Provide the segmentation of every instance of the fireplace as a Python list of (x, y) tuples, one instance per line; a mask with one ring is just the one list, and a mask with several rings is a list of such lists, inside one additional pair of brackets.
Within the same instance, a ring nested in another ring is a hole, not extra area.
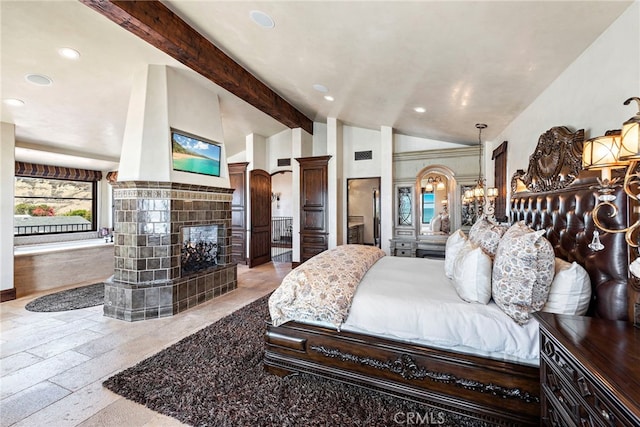
[(219, 263), (218, 259), (222, 252), (222, 247), (218, 245), (218, 239), (220, 231), (224, 232), (224, 225), (212, 224), (214, 225), (208, 225), (182, 228), (181, 273), (183, 275), (194, 273), (203, 270), (216, 267)]
[(237, 288), (237, 273), (236, 264), (231, 262), (231, 211), (232, 189), (164, 182), (130, 181), (114, 183), (115, 216), (114, 221), (114, 275), (105, 284), (104, 316), (133, 321), (174, 315)]

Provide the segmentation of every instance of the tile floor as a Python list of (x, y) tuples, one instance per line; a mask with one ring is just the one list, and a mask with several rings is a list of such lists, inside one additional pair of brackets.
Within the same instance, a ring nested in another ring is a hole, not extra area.
[(286, 263), (270, 263), (251, 269), (238, 265), (238, 289), (172, 317), (130, 323), (102, 316), (102, 306), (57, 313), (36, 313), (25, 310), (24, 306), (41, 293), (0, 304), (0, 427), (17, 426), (39, 427), (44, 426), (62, 427), (67, 426), (181, 426), (177, 420), (164, 416), (102, 388), (101, 382), (116, 373), (150, 356), (275, 289), (291, 266)]

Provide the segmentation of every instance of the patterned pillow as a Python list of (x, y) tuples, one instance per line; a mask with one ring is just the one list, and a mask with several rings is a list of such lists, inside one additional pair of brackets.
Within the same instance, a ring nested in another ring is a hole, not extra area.
[(501, 240), (494, 261), (492, 276), (492, 296), (498, 306), (518, 323), (522, 325), (528, 322), (531, 313), (541, 310), (547, 301), (550, 287), (554, 276), (555, 258), (552, 246), (543, 235), (545, 230), (525, 233), (511, 233)]
[(518, 221), (509, 227), (504, 234), (503, 237), (504, 238), (508, 236), (517, 235), (533, 232), (535, 230), (531, 229), (528, 225), (526, 225), (525, 221)]
[(473, 225), (469, 231), (469, 240), (482, 248), (483, 251), (493, 259), (495, 256), (501, 238), (507, 229), (507, 227), (490, 222), (486, 217), (482, 217)]

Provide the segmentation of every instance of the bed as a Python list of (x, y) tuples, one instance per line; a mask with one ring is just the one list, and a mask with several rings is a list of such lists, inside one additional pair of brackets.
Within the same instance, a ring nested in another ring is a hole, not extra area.
[[(290, 320), (276, 326), (272, 324), (267, 326), (264, 365), (269, 372), (280, 375), (304, 372), (338, 380), (419, 402), (446, 413), (450, 420), (459, 419), (470, 425), (538, 425), (540, 409), (539, 398), (539, 370), (535, 358), (528, 354), (495, 354), (490, 351), (482, 352), (441, 342), (433, 343), (423, 342), (417, 337), (391, 338), (360, 329), (351, 312), (345, 322), (337, 324)], [(582, 265), (590, 277), (592, 290), (588, 314), (597, 317), (627, 320), (627, 276), (628, 254), (623, 233), (607, 233), (599, 235), (606, 249), (597, 253), (588, 248), (595, 228), (590, 213), (594, 205), (594, 174), (580, 171), (578, 160), (584, 134), (560, 127), (551, 129), (541, 136), (526, 173), (520, 171), (514, 181), (525, 187), (527, 191), (515, 192), (511, 201), (511, 223), (523, 221), (534, 229), (542, 232), (551, 245), (555, 256)], [(439, 260), (384, 257), (372, 265), (415, 262), (427, 269), (418, 274), (436, 280), (431, 268), (444, 262)], [(614, 218), (602, 218), (611, 229), (622, 228), (627, 224), (626, 205)], [(401, 289), (392, 289), (383, 278), (381, 284), (371, 285), (385, 298), (399, 294)], [(525, 335), (538, 331), (534, 318), (528, 324)], [(409, 267), (396, 264), (400, 271), (408, 271)], [(373, 312), (386, 310), (386, 305), (381, 305)], [(412, 305), (426, 303), (412, 298)], [(368, 271), (361, 280), (370, 282)], [(623, 201), (623, 194), (620, 190), (617, 195)], [(419, 331), (419, 335), (433, 332)], [(396, 288), (404, 288), (403, 282)]]

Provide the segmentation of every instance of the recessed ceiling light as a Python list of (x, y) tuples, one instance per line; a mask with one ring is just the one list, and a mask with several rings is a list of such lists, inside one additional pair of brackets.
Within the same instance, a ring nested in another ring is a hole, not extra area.
[(251, 10), (249, 16), (255, 23), (264, 28), (274, 28), (275, 24), (274, 20), (270, 16), (264, 12), (256, 10)]
[(63, 57), (69, 59), (79, 59), (80, 55), (80, 53), (76, 50), (71, 48), (65, 47), (58, 49), (58, 53)]
[(425, 113), (426, 111), (427, 110), (423, 107), (415, 107), (414, 110), (415, 112), (420, 113)]
[(330, 101), (334, 101), (334, 97), (333, 97), (329, 95), (325, 95), (324, 98), (325, 100)]
[(328, 92), (328, 88), (325, 86), (321, 84), (314, 84), (313, 87), (313, 89), (317, 91), (322, 93), (326, 93)]
[(23, 100), (18, 99), (14, 98), (6, 98), (8, 99), (3, 99), (3, 103), (10, 106), (14, 106), (19, 107), (17, 106), (22, 106), (25, 104)]
[(52, 79), (47, 76), (39, 74), (27, 74), (25, 77), (26, 80), (31, 83), (42, 86), (48, 86), (52, 84), (53, 83)]

